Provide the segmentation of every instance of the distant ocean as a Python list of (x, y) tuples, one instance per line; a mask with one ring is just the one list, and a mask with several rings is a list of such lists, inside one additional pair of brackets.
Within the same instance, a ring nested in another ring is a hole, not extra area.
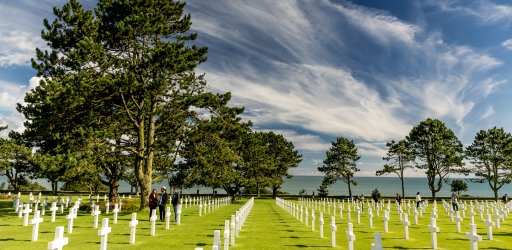
[[(383, 196), (393, 196), (397, 193), (401, 193), (401, 185), (398, 177), (355, 177), (357, 185), (352, 185), (352, 195), (358, 195), (363, 194), (368, 197), (376, 187)], [(306, 194), (310, 195), (314, 192), (317, 196), (319, 187), (323, 178), (322, 176), (295, 176), (289, 179), (286, 178), (282, 186), (281, 191), (296, 195), (302, 189), (306, 190)], [(428, 187), (426, 178), (415, 177), (413, 178), (404, 178), (405, 196), (414, 196), (418, 191), (424, 197), (430, 197), (431, 193)], [(462, 179), (468, 184), (468, 191), (460, 194), (466, 194), (477, 197), (493, 197), (492, 191), (489, 187), (488, 183), (473, 183), (466, 179)], [(329, 187), (329, 195), (338, 196), (348, 196), (348, 188), (346, 183), (339, 181)], [(184, 193), (196, 193), (198, 189), (200, 194), (213, 194), (213, 188), (197, 187), (183, 190)], [(435, 196), (442, 197), (450, 196), (450, 185), (443, 182), (443, 188)], [(500, 197), (506, 194), (512, 195), (512, 185), (508, 184), (501, 188), (499, 192)], [(126, 183), (122, 181), (119, 192), (130, 192), (130, 186)], [(168, 182), (164, 181), (153, 185), (158, 191), (161, 186), (168, 186)], [(50, 185), (44, 180), (35, 180), (49, 189)], [(5, 176), (0, 176), (0, 183), (7, 181)], [(218, 194), (225, 194), (225, 191), (221, 189), (216, 189)]]

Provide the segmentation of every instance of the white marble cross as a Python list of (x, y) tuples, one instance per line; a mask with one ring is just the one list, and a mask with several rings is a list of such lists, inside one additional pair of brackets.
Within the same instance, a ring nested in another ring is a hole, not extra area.
[(305, 224), (307, 228), (309, 225), (309, 215), (308, 208), (306, 208), (305, 211)]
[(360, 224), (360, 216), (362, 207), (361, 205), (361, 208), (357, 209), (357, 223)]
[(492, 221), (491, 216), (490, 214), (487, 214), (487, 220), (484, 220), (483, 222), (487, 228), (487, 238), (488, 240), (492, 240), (493, 239), (492, 228), (494, 226), (494, 222)]
[(373, 216), (372, 209), (370, 208), (368, 208), (368, 213), (369, 223), (369, 227), (372, 228), (373, 228)]
[(351, 221), (351, 208), (349, 204), (347, 207), (347, 217), (348, 221)]
[(31, 207), (30, 209), (30, 204), (25, 204), (25, 209), (23, 209), (24, 218), (23, 225), (24, 226), (28, 226), (29, 220), (29, 216), (32, 211)]
[(176, 212), (176, 224), (179, 225), (180, 225), (181, 221), (181, 215), (182, 211), (181, 208), (181, 204), (180, 206), (179, 204), (178, 209)]
[(58, 209), (56, 205), (56, 202), (52, 202), (52, 204), (50, 210), (52, 213), (51, 218), (51, 222), (55, 222), (55, 218), (56, 212)]
[(108, 224), (109, 219), (107, 218), (103, 218), (102, 223), (102, 227), (99, 231), (98, 229), (98, 236), (101, 236), (100, 246), (100, 250), (107, 250), (107, 243), (108, 235), (111, 231), (111, 227), (108, 226), (109, 222)]
[(95, 209), (93, 213), (94, 219), (93, 227), (96, 228), (98, 228), (99, 218), (99, 216), (101, 213), (99, 205), (95, 205)]
[(429, 230), (431, 233), (431, 246), (433, 249), (437, 249), (437, 233), (440, 232), (440, 228), (436, 226), (436, 219), (435, 217), (431, 217), (430, 221), (430, 225), (428, 226)]
[(64, 227), (62, 226), (58, 226), (60, 227), (56, 227), (55, 232), (55, 236), (54, 240), (48, 243), (48, 249), (51, 250), (62, 250), (63, 246), (67, 245), (69, 239), (64, 237), (63, 238), (64, 232)]
[(474, 217), (475, 213), (474, 212), (473, 207), (471, 204), (469, 213), (470, 219), (470, 224), (474, 224)]
[(356, 237), (353, 231), (353, 224), (349, 222), (348, 225), (348, 231), (346, 231), (346, 235), (348, 240), (348, 250), (353, 250), (354, 248), (354, 242), (356, 239)]
[(320, 230), (320, 238), (324, 238), (324, 234), (323, 236), (324, 230), (324, 223), (323, 212), (320, 212), (319, 226)]
[(150, 235), (153, 236), (155, 235), (156, 223), (157, 217), (156, 213), (156, 209), (153, 209), (152, 212), (152, 214), (150, 218), (151, 224), (151, 228)]
[(314, 209), (312, 209), (311, 218), (311, 228), (314, 233), (315, 230), (315, 213)]
[(384, 209), (384, 214), (383, 218), (384, 224), (384, 232), (387, 233), (388, 233), (388, 223), (390, 218), (389, 217), (389, 213), (390, 211), (386, 209), (385, 211)]
[(113, 211), (114, 215), (113, 222), (115, 224), (117, 224), (118, 216), (119, 211), (118, 204), (114, 204), (114, 208)]
[(235, 242), (235, 232), (234, 234), (235, 230), (236, 224), (235, 225), (236, 221), (235, 215), (233, 215), (231, 216), (230, 231), (230, 245), (233, 246), (234, 246)]
[(139, 221), (137, 219), (137, 213), (132, 213), (131, 221), (129, 222), (130, 232), (130, 244), (135, 244), (136, 234), (136, 226), (137, 226)]
[(459, 233), (460, 233), (460, 224), (463, 220), (461, 216), (460, 218), (460, 212), (458, 211), (457, 210), (455, 219), (456, 223), (456, 232)]
[(76, 208), (73, 207), (69, 209), (69, 213), (66, 217), (66, 218), (68, 221), (68, 226), (67, 233), (70, 234), (72, 233), (73, 227), (73, 221), (76, 217), (77, 219)]
[(105, 203), (105, 210), (106, 208), (105, 214), (109, 214), (110, 210), (110, 206), (109, 208), (110, 205), (108, 201)]
[(413, 210), (414, 218), (415, 225), (418, 225), (418, 214), (419, 216), (418, 210), (415, 206), (414, 208), (414, 212)]
[(335, 216), (332, 216), (331, 218), (331, 222), (330, 226), (331, 230), (331, 247), (334, 248), (336, 247), (336, 234), (337, 228), (335, 222)]
[(33, 218), (30, 223), (33, 225), (32, 236), (32, 241), (37, 241), (38, 239), (39, 224), (42, 222), (43, 222), (43, 218), (40, 217), (40, 211), (36, 211)]
[(466, 239), (467, 237), (470, 241), (470, 250), (477, 250), (478, 248), (478, 241), (482, 241), (482, 237), (478, 235), (477, 234), (476, 224), (470, 224), (470, 232), (468, 233), (466, 233)]
[(220, 236), (220, 230), (214, 230), (214, 240), (212, 249), (215, 249), (220, 250), (221, 245)]
[(199, 203), (199, 216), (202, 216), (202, 203)]
[(499, 213), (498, 209), (495, 209), (495, 215), (494, 213), (495, 221), (495, 225), (498, 230), (500, 227), (500, 223), (501, 217)]
[(408, 220), (408, 215), (406, 212), (404, 215), (404, 220), (402, 220), (402, 224), (404, 225), (404, 239), (409, 239), (409, 232), (408, 228), (411, 224)]
[(230, 231), (229, 226), (230, 226), (230, 222), (229, 220), (225, 220), (224, 235), (224, 250), (228, 250), (229, 244), (229, 235)]
[(21, 203), (20, 202), (17, 206), (18, 218), (23, 218), (23, 204)]
[(382, 238), (380, 233), (379, 232), (375, 232), (374, 235), (374, 243), (371, 244), (371, 250), (383, 250), (382, 242)]
[(171, 214), (170, 207), (166, 207), (165, 219), (166, 221), (166, 228), (167, 230), (170, 229), (170, 220)]

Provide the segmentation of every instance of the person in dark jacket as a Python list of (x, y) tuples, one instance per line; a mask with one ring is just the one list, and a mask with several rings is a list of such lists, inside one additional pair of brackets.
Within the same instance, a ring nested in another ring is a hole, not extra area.
[(161, 189), (161, 193), (162, 191), (160, 198), (158, 202), (160, 218), (160, 221), (164, 222), (163, 221), (165, 220), (165, 216), (166, 210), (165, 212), (167, 202), (168, 200), (168, 195), (166, 192), (166, 188), (164, 185)]
[(151, 218), (153, 212), (154, 210), (156, 214), (156, 208), (158, 204), (158, 196), (157, 191), (158, 190), (154, 189), (153, 190), (149, 197), (149, 206), (150, 210), (149, 217)]
[(174, 187), (174, 191), (171, 202), (173, 206), (174, 212), (174, 220), (172, 221), (176, 221), (177, 219), (177, 212), (179, 208), (179, 204), (180, 198), (179, 189), (176, 187)]

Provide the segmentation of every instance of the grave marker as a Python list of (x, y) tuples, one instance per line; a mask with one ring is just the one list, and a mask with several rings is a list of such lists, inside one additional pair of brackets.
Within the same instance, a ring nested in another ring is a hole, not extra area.
[(118, 216), (119, 211), (118, 204), (114, 204), (114, 208), (113, 210), (114, 216), (113, 223), (116, 224), (117, 224)]
[(336, 246), (336, 234), (337, 228), (335, 222), (335, 216), (332, 216), (331, 218), (331, 222), (330, 226), (331, 230), (331, 247), (335, 248)]
[(437, 249), (437, 233), (440, 232), (440, 228), (436, 226), (436, 219), (435, 217), (431, 217), (431, 221), (429, 226), (428, 227), (431, 233), (431, 246), (433, 249)]
[(33, 225), (32, 236), (31, 240), (33, 241), (37, 241), (38, 239), (39, 224), (42, 222), (43, 222), (43, 218), (40, 217), (40, 211), (36, 211), (33, 218), (30, 223)]
[(73, 207), (69, 209), (69, 213), (66, 217), (66, 218), (68, 221), (68, 226), (67, 233), (70, 234), (72, 233), (73, 225), (73, 220), (78, 217), (77, 216), (75, 208), (73, 208)]
[(492, 240), (493, 239), (492, 230), (493, 225), (494, 227), (494, 222), (492, 221), (491, 216), (490, 214), (487, 214), (487, 220), (483, 221), (483, 222), (487, 228), (487, 238), (488, 240)]
[(56, 205), (56, 202), (52, 202), (52, 204), (50, 210), (51, 212), (52, 210), (51, 221), (51, 222), (55, 222), (55, 216), (56, 212), (58, 209)]
[(154, 209), (153, 211), (152, 209), (152, 214), (150, 218), (151, 224), (151, 228), (150, 235), (153, 236), (155, 235), (156, 223), (157, 218), (156, 213), (156, 209)]
[(374, 235), (374, 243), (371, 244), (371, 250), (383, 250), (382, 242), (382, 238), (380, 233), (379, 232), (375, 232)]
[(48, 243), (48, 249), (51, 250), (62, 250), (63, 246), (67, 245), (69, 240), (67, 237), (63, 237), (64, 233), (64, 227), (62, 226), (58, 226), (60, 227), (56, 227), (55, 231), (55, 235), (54, 240)]
[(32, 209), (30, 209), (30, 204), (25, 204), (25, 209), (23, 210), (24, 218), (23, 226), (28, 226), (29, 220), (29, 216), (32, 211)]
[(404, 221), (403, 219), (402, 223), (404, 226), (404, 239), (409, 239), (409, 233), (408, 228), (411, 224), (408, 220), (408, 214), (404, 214)]
[(353, 231), (353, 225), (352, 223), (348, 223), (348, 231), (346, 231), (346, 235), (348, 240), (348, 250), (353, 250), (354, 248), (354, 242), (356, 239), (356, 237)]
[(108, 226), (108, 223), (109, 219), (107, 218), (103, 218), (102, 223), (102, 227), (99, 231), (98, 229), (98, 236), (101, 236), (100, 246), (100, 250), (107, 250), (107, 243), (108, 235), (111, 231), (111, 227)]
[(135, 244), (136, 234), (136, 226), (138, 225), (137, 214), (138, 213), (132, 213), (132, 217), (130, 223), (129, 221), (130, 233), (130, 244)]
[(477, 234), (476, 224), (470, 224), (470, 232), (468, 233), (466, 233), (466, 239), (467, 237), (470, 241), (470, 250), (477, 250), (478, 248), (478, 241), (482, 241), (482, 237), (478, 235)]

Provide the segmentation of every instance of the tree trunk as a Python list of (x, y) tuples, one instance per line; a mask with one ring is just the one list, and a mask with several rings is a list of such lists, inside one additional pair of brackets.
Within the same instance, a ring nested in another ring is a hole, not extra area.
[(348, 184), (349, 197), (352, 197), (351, 185), (350, 180), (346, 183)]
[(401, 179), (401, 185), (402, 193), (402, 197), (405, 197), (404, 186), (404, 181), (403, 177), (399, 179)]
[(273, 187), (272, 190), (272, 195), (273, 199), (275, 199), (277, 195), (277, 190), (278, 192), (279, 187)]
[(498, 201), (499, 197), (498, 196), (498, 189), (493, 189), (495, 201)]
[(118, 195), (119, 181), (117, 180), (113, 181), (112, 180), (109, 184), (109, 201), (111, 202), (115, 202), (115, 199)]
[(52, 191), (54, 194), (57, 194), (58, 190), (58, 182), (56, 181), (51, 181), (51, 185)]

